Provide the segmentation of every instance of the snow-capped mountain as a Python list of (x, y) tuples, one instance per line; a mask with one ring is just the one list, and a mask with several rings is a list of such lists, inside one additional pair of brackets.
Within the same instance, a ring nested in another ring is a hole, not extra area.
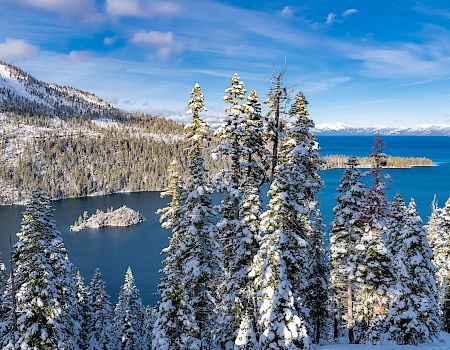
[(20, 114), (35, 115), (57, 116), (61, 118), (86, 116), (93, 117), (99, 117), (122, 118), (127, 114), (114, 108), (105, 101), (93, 94), (70, 87), (46, 83), (38, 80), (22, 70), (10, 64), (0, 61), (0, 112), (15, 112)]
[(358, 126), (341, 123), (316, 123), (315, 133), (318, 135), (373, 135), (379, 132), (382, 135), (416, 136), (450, 136), (450, 125), (446, 125), (424, 124), (411, 127), (393, 127), (377, 125), (375, 126)]

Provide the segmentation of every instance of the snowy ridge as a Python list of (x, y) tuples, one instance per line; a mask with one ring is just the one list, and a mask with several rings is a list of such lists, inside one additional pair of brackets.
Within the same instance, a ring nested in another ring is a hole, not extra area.
[(364, 126), (353, 125), (337, 122), (335, 123), (317, 123), (315, 127), (314, 132), (319, 135), (373, 135), (379, 132), (383, 135), (426, 136), (450, 136), (450, 125), (422, 124), (411, 127), (391, 127), (382, 125)]
[(110, 104), (91, 93), (67, 86), (62, 86), (46, 83), (38, 80), (22, 70), (10, 64), (0, 61), (0, 112), (11, 112), (62, 117), (78, 117), (82, 116), (109, 117), (116, 119), (124, 118), (126, 114), (114, 108)]

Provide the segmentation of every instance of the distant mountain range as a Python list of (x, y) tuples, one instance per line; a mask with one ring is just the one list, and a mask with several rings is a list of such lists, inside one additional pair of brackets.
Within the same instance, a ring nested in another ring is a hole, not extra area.
[(69, 117), (111, 118), (117, 120), (126, 118), (127, 113), (114, 108), (110, 104), (91, 93), (70, 87), (47, 83), (38, 80), (22, 70), (10, 64), (0, 61), (0, 112), (12, 112), (23, 115), (42, 115), (51, 117), (55, 116), (63, 119)]
[(450, 136), (450, 125), (441, 125), (425, 124), (412, 127), (400, 127), (378, 126), (358, 126), (339, 123), (316, 123), (315, 133), (318, 135), (362, 135), (360, 136), (369, 135), (373, 135), (379, 132), (381, 135), (416, 136)]

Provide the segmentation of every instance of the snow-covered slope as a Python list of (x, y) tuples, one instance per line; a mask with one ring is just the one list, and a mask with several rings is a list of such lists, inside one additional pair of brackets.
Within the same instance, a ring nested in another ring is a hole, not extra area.
[(412, 127), (402, 127), (374, 126), (365, 126), (367, 127), (351, 125), (337, 122), (339, 123), (320, 123), (316, 124), (315, 133), (319, 135), (373, 135), (379, 132), (383, 135), (407, 135), (411, 136), (415, 135), (422, 136), (450, 136), (450, 125), (423, 124)]
[(110, 117), (115, 119), (124, 117), (125, 113), (119, 111), (111, 106), (106, 102), (93, 94), (70, 87), (46, 83), (38, 80), (15, 66), (0, 61), (0, 112), (15, 112), (20, 114), (56, 116), (61, 118), (86, 116), (97, 117)]
[(439, 338), (434, 342), (429, 344), (413, 345), (395, 345), (391, 344), (377, 345), (370, 345), (356, 344), (352, 345), (346, 344), (332, 344), (320, 346), (317, 347), (317, 350), (426, 350), (450, 350), (450, 333), (441, 332)]

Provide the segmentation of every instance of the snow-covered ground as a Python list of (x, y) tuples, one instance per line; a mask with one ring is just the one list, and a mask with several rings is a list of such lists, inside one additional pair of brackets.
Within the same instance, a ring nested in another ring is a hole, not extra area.
[(324, 350), (348, 350), (346, 349), (355, 350), (421, 350), (425, 349), (432, 350), (450, 350), (450, 334), (443, 332), (440, 334), (440, 338), (433, 343), (420, 345), (416, 346), (412, 345), (395, 345), (391, 344), (379, 345), (371, 345), (357, 344), (353, 345), (345, 344), (332, 344), (319, 346), (317, 349)]

